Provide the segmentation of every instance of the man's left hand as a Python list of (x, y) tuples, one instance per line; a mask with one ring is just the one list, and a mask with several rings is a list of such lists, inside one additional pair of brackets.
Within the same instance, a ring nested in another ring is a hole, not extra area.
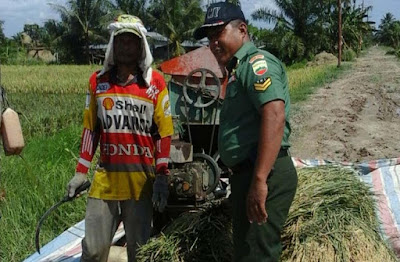
[(266, 222), (268, 217), (265, 206), (268, 193), (268, 187), (267, 183), (263, 182), (257, 182), (253, 181), (249, 189), (249, 192), (247, 198), (247, 216), (250, 223), (256, 222), (260, 225)]
[(166, 175), (161, 174), (157, 174), (155, 178), (155, 181), (153, 185), (153, 194), (152, 198), (153, 204), (155, 208), (158, 212), (163, 212), (167, 204), (168, 194), (169, 196), (168, 183), (168, 176)]

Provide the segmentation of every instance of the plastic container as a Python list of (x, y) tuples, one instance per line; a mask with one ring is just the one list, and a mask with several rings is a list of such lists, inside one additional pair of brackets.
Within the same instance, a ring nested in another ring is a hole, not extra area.
[(24, 140), (18, 114), (13, 110), (11, 108), (7, 108), (3, 113), (1, 119), (2, 117), (1, 126), (1, 134), (3, 143), (3, 147), (6, 155), (19, 155), (22, 151), (24, 147)]

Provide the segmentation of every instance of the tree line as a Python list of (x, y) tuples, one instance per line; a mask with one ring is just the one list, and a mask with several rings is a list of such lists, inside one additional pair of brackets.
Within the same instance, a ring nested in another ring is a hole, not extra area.
[[(141, 18), (148, 30), (160, 33), (168, 39), (168, 47), (174, 57), (183, 54), (186, 50), (181, 46), (185, 40), (194, 41), (192, 36), (194, 29), (201, 25), (204, 20), (204, 10), (207, 4), (204, 0), (70, 0), (64, 5), (50, 4), (52, 8), (60, 14), (60, 20), (47, 20), (43, 26), (33, 25), (25, 25), (24, 30), (32, 39), (33, 43), (39, 43), (47, 49), (58, 53), (59, 63), (74, 64), (81, 64), (90, 63), (89, 49), (91, 45), (103, 44), (107, 43), (109, 35), (106, 27), (117, 15), (122, 13), (135, 15)], [(258, 28), (249, 23), (249, 32), (256, 45), (273, 53), (288, 64), (310, 59), (318, 53), (323, 51), (338, 54), (338, 8), (337, 1), (331, 0), (273, 0), (278, 9), (263, 7), (250, 14), (253, 21), (269, 22), (270, 28)], [(400, 43), (400, 22), (395, 20), (390, 13), (385, 16), (377, 31), (374, 27), (374, 22), (368, 20), (368, 14), (371, 10), (372, 6), (357, 5), (355, 0), (342, 0), (342, 11), (343, 49), (358, 53), (375, 38), (382, 43), (398, 48)], [(0, 58), (3, 63), (12, 63), (26, 54), (26, 49), (21, 40), (23, 32), (18, 33), (9, 39), (4, 36), (3, 29), (3, 21), (0, 21)], [(226, 0), (236, 4), (240, 5), (240, 0)]]

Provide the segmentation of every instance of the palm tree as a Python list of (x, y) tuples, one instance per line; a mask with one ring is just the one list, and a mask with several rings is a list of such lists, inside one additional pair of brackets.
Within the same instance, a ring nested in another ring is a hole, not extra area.
[(268, 8), (261, 8), (252, 13), (252, 18), (255, 20), (260, 20), (276, 24), (274, 30), (280, 34), (279, 50), (281, 58), (285, 60), (294, 61), (299, 60), (310, 50), (312, 46), (309, 42), (311, 42), (311, 37), (313, 33), (314, 24), (318, 17), (316, 14), (320, 10), (319, 3), (311, 0), (273, 0), (279, 9), (279, 11)]
[(377, 32), (377, 37), (381, 43), (390, 46), (395, 47), (396, 45), (395, 41), (398, 21), (396, 21), (392, 13), (387, 13), (381, 20), (381, 25), (380, 23), (378, 34)]
[[(323, 0), (319, 1), (309, 0), (273, 0), (279, 9), (278, 11), (267, 8), (261, 8), (252, 13), (252, 19), (276, 23), (274, 30), (279, 32), (280, 43), (279, 52), (286, 60), (293, 61), (312, 56), (321, 51), (333, 51), (337, 37), (337, 4), (335, 0)], [(362, 38), (364, 34), (371, 31), (371, 22), (367, 22), (363, 21), (372, 7), (362, 8), (357, 8), (354, 0), (342, 0), (343, 8), (343, 34), (356, 50), (361, 49)], [(358, 44), (353, 45), (354, 41)]]
[[(205, 6), (207, 9), (208, 7), (208, 6), (214, 3), (220, 2), (223, 0), (208, 0), (206, 5)], [(239, 6), (241, 6), (240, 0), (225, 0), (225, 2), (229, 2)], [(203, 1), (204, 3), (204, 0)]]
[(185, 51), (181, 44), (186, 40), (193, 40), (193, 32), (203, 21), (204, 16), (203, 11), (200, 6), (200, 2), (197, 0), (153, 0), (149, 10), (152, 17), (152, 21), (156, 26), (157, 31), (166, 36), (169, 40), (169, 44), (172, 48), (173, 56), (178, 56), (186, 52)]
[(351, 7), (345, 7), (343, 14), (342, 23), (343, 37), (348, 47), (354, 50), (358, 53), (361, 51), (364, 36), (370, 35), (368, 34), (372, 32), (372, 25), (376, 22), (370, 21), (364, 21), (369, 11), (372, 10), (372, 6), (370, 6), (363, 8), (353, 6)]
[(78, 37), (76, 40), (82, 40), (85, 48), (85, 53), (86, 61), (90, 63), (89, 48), (91, 41), (106, 41), (102, 35), (102, 30), (103, 28), (100, 22), (101, 18), (107, 13), (108, 1), (106, 0), (69, 0), (66, 7), (58, 4), (50, 4), (54, 9), (60, 13), (63, 22), (68, 30), (65, 36), (67, 39)]
[(114, 0), (114, 2), (111, 2), (110, 9), (112, 10), (108, 16), (108, 17), (112, 16), (112, 18), (114, 18), (121, 14), (128, 14), (136, 16), (140, 18), (146, 27), (150, 27), (150, 22), (151, 16), (150, 16), (148, 11), (149, 5), (151, 0)]
[(240, 0), (226, 0), (226, 2), (229, 2), (236, 5), (241, 6)]
[(5, 40), (6, 39), (3, 31), (3, 27), (4, 21), (0, 20), (0, 43), (3, 43)]

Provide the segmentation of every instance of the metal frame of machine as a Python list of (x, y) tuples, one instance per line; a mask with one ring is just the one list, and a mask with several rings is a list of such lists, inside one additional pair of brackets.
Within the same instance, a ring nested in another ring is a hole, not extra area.
[(215, 58), (208, 47), (201, 47), (182, 56), (166, 61), (160, 65), (160, 70), (164, 73), (172, 76), (168, 84), (174, 125), (177, 134), (173, 137), (171, 148), (170, 177), (169, 175), (170, 194), (166, 211), (161, 216), (171, 219), (184, 211), (200, 208), (210, 200), (225, 197), (227, 184), (223, 181), (228, 175), (227, 169), (218, 161), (219, 157), (217, 146), (217, 133), (219, 125), (219, 107), (225, 94), (226, 78), (225, 70), (219, 66)]

